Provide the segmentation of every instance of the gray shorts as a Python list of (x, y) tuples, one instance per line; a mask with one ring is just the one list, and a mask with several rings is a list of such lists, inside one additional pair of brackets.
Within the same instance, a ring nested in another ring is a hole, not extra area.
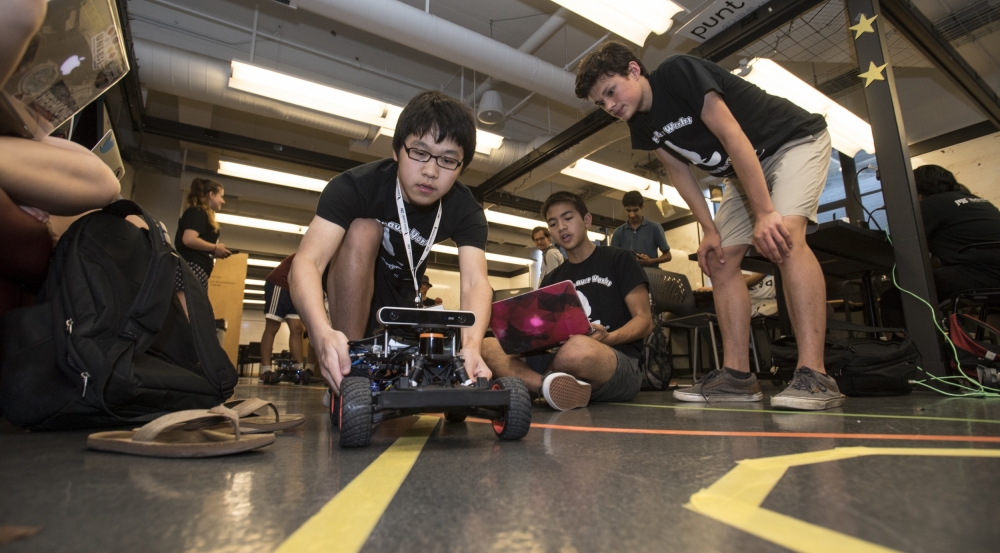
[[(820, 196), (825, 186), (831, 155), (831, 142), (829, 132), (825, 130), (818, 134), (788, 142), (761, 163), (772, 202), (776, 212), (784, 216), (798, 215), (807, 218), (810, 228), (815, 228)], [(714, 220), (720, 234), (722, 247), (752, 244), (754, 223), (749, 201), (738, 178), (733, 177), (726, 180), (726, 187), (720, 207)]]
[[(617, 359), (617, 366), (610, 380), (598, 389), (592, 389), (590, 402), (608, 402), (631, 401), (639, 391), (642, 383), (642, 377), (639, 367), (637, 358), (633, 358), (618, 350), (613, 348)], [(555, 356), (555, 352), (527, 356), (522, 359), (531, 369), (540, 374), (544, 374)]]

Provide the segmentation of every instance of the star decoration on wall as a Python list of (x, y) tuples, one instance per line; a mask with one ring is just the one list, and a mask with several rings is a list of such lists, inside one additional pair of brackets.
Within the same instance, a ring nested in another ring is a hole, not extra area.
[(859, 73), (859, 78), (865, 79), (865, 89), (874, 81), (877, 80), (881, 81), (885, 79), (882, 72), (888, 64), (884, 64), (880, 66), (876, 66), (873, 62), (869, 62), (869, 69), (864, 73)]
[(853, 39), (857, 40), (863, 33), (874, 33), (875, 31), (872, 25), (873, 22), (877, 19), (878, 15), (868, 19), (863, 12), (859, 16), (859, 23), (848, 28), (856, 33)]

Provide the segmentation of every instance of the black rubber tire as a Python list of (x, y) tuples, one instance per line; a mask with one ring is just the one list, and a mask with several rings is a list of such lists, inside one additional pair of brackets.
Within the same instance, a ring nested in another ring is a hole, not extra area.
[(330, 420), (333, 428), (339, 429), (341, 425), (340, 417), (341, 411), (340, 400), (340, 396), (331, 392)]
[(511, 391), (509, 407), (502, 408), (502, 418), (494, 422), (494, 431), (501, 440), (517, 440), (522, 438), (529, 432), (531, 420), (531, 401), (529, 393), (522, 380), (515, 377), (504, 377), (494, 381), (494, 386)]
[(278, 381), (276, 377), (276, 373), (272, 371), (265, 371), (261, 376), (261, 382), (266, 385), (271, 385), (278, 384)]
[(453, 423), (460, 423), (465, 421), (468, 415), (464, 412), (454, 411), (444, 413), (446, 421)]
[(348, 376), (341, 383), (341, 393), (342, 413), (340, 441), (341, 446), (347, 448), (364, 447), (368, 445), (372, 431), (372, 399), (370, 385), (368, 378)]

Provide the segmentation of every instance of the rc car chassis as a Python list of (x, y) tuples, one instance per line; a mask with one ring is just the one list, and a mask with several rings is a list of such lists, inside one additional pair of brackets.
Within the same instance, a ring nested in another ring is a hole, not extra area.
[(363, 447), (368, 444), (375, 424), (385, 420), (422, 413), (444, 413), (448, 422), (462, 422), (469, 415), (491, 420), (496, 435), (502, 440), (518, 440), (528, 433), (531, 417), (531, 399), (521, 379), (508, 377), (491, 382), (484, 378), (470, 379), (455, 338), (460, 329), (474, 325), (475, 317), (471, 312), (393, 308), (381, 308), (378, 313), (379, 320), (386, 328), (381, 335), (350, 343), (352, 371), (341, 383), (341, 395), (331, 402), (331, 421), (340, 427), (340, 443), (342, 447)]
[(291, 382), (297, 385), (307, 384), (315, 378), (312, 371), (307, 369), (302, 368), (290, 360), (277, 360), (276, 367), (272, 370), (264, 371), (260, 376), (261, 383), (268, 385), (276, 385), (282, 382)]

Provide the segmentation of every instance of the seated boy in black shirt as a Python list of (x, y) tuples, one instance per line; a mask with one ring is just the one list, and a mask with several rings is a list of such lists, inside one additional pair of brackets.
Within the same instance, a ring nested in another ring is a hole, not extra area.
[(595, 245), (586, 237), (592, 218), (582, 198), (569, 192), (557, 192), (547, 199), (541, 210), (554, 241), (566, 250), (567, 260), (543, 278), (541, 286), (568, 280), (574, 283), (592, 326), (591, 334), (573, 336), (554, 353), (522, 357), (506, 355), (496, 340), (491, 337), (483, 342), (483, 357), (498, 377), (513, 376), (521, 378), (532, 393), (541, 394), (553, 409), (564, 410), (585, 406), (591, 401), (628, 401), (634, 398), (641, 386), (641, 376), (638, 365), (643, 340), (653, 329), (648, 290), (648, 279), (632, 253), (622, 249)]
[[(348, 340), (358, 340), (373, 331), (375, 311), (384, 306), (418, 307), (420, 299), (418, 291), (431, 245), (452, 238), (457, 245), (461, 280), (461, 308), (476, 314), (476, 324), (462, 333), (462, 348), (466, 369), (475, 377), (492, 377), (480, 354), (483, 337), (490, 318), (492, 290), (488, 282), (485, 250), (488, 228), (483, 211), (469, 189), (455, 179), (470, 163), (475, 152), (476, 130), (470, 113), (461, 103), (433, 90), (415, 96), (401, 112), (393, 139), (393, 158), (358, 166), (335, 177), (323, 190), (315, 216), (301, 242), (289, 276), (293, 301), (308, 331), (324, 378), (336, 394), (342, 379), (351, 373)], [(324, 310), (322, 272), (333, 261), (327, 282), (330, 322)]]

